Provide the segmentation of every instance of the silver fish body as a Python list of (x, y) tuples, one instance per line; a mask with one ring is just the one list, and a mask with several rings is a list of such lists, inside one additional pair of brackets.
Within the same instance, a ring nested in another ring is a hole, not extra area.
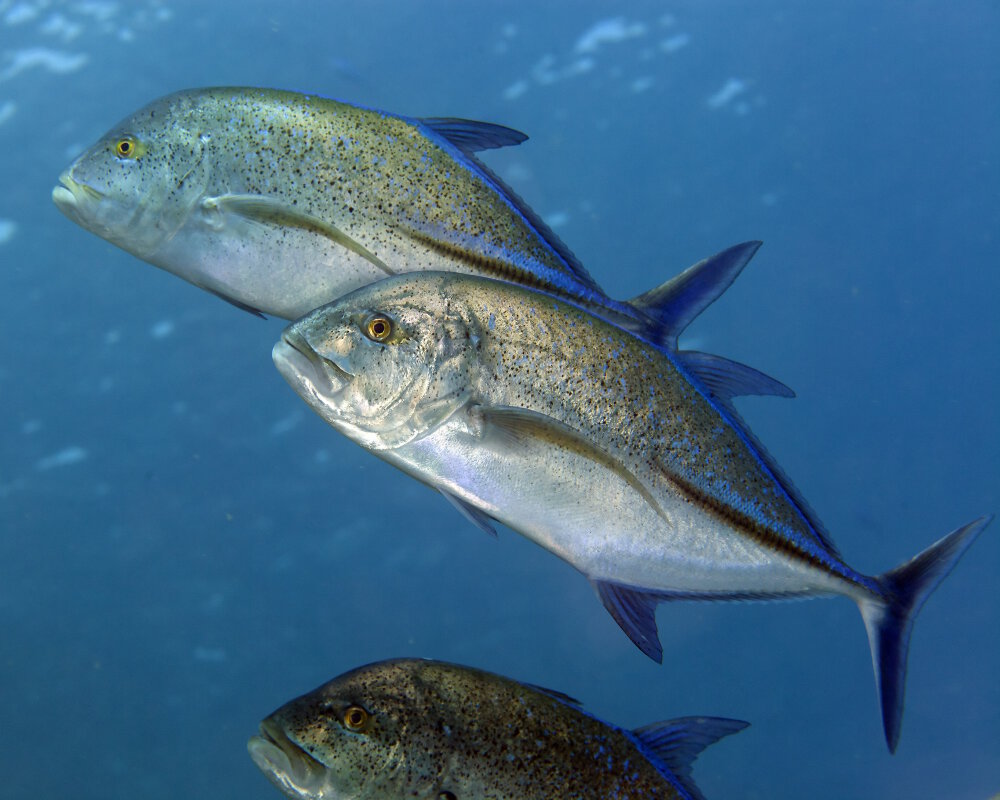
[(290, 326), (274, 349), (274, 360), (286, 379), (328, 423), (384, 459), (442, 492), (483, 529), (499, 520), (565, 559), (592, 580), (606, 608), (640, 649), (655, 660), (663, 658), (654, 620), (656, 603), (670, 599), (761, 599), (828, 594), (843, 594), (858, 603), (869, 632), (882, 701), (887, 740), (893, 749), (898, 738), (909, 627), (919, 606), (988, 521), (985, 517), (955, 532), (907, 564), (880, 577), (856, 572), (840, 557), (817, 518), (737, 416), (731, 397), (768, 387), (762, 375), (739, 365), (700, 353), (671, 352), (641, 339), (575, 305), (524, 287), (454, 274), (425, 273), (387, 279), (316, 311)]
[(292, 800), (403, 799), (458, 800), (489, 797), (498, 800), (556, 800), (564, 797), (679, 800), (702, 797), (690, 778), (691, 764), (704, 747), (747, 726), (739, 721), (705, 717), (683, 718), (628, 731), (601, 721), (582, 711), (573, 698), (475, 669), (434, 661), (399, 659), (360, 667), (283, 706), (265, 719), (247, 747), (257, 766)]
[(119, 122), (64, 172), (52, 200), (70, 219), (135, 255), (248, 310), (293, 319), (356, 288), (398, 272), (435, 269), (484, 275), (520, 282), (600, 305), (640, 325), (656, 325), (641, 307), (610, 300), (548, 227), (474, 155), (477, 151), (520, 143), (526, 136), (503, 126), (449, 118), (410, 118), (316, 96), (285, 91), (240, 87), (185, 90), (159, 99)]

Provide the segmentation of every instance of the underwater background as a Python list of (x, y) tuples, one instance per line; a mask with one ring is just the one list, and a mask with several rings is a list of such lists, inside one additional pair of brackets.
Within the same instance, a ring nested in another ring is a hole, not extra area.
[(758, 237), (766, 244), (734, 286), (687, 331), (680, 344), (744, 361), (790, 385), (797, 399), (743, 398), (738, 408), (827, 525), (846, 560), (861, 571), (881, 573), (980, 514), (1000, 511), (1000, 8), (993, 0), (861, 2), (595, 2), (73, 2), (0, 0), (0, 774), (2, 798), (278, 798), (246, 754), (246, 740), (273, 708), (360, 663), (406, 655), (456, 661), (569, 693), (602, 719), (627, 727), (682, 715), (709, 714), (749, 720), (752, 727), (708, 750), (695, 764), (695, 779), (708, 798), (986, 798), (1000, 790), (1000, 526), (994, 521), (930, 600), (915, 625), (900, 751), (885, 751), (864, 627), (854, 606), (843, 599), (761, 604), (677, 603), (660, 606), (663, 667), (646, 659), (620, 631), (583, 578), (561, 561), (505, 528), (493, 542), (429, 490), (335, 434), (284, 384), (269, 356), (284, 322), (257, 319), (115, 248), (61, 216), (49, 198), (59, 174), (82, 149), (131, 111), (177, 88), (233, 84), (306, 90), (414, 116), (458, 116), (501, 123), (530, 134), (526, 143), (482, 156), (551, 225), (612, 297), (632, 297), (726, 246)]

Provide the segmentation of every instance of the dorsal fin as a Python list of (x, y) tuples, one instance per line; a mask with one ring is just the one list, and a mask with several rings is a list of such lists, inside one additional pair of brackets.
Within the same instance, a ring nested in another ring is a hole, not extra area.
[(677, 338), (686, 327), (730, 286), (763, 243), (759, 241), (749, 241), (729, 248), (697, 263), (663, 284), (630, 300), (632, 306), (658, 323), (662, 329), (658, 333), (658, 342), (672, 350), (677, 350)]
[(528, 136), (524, 133), (508, 127), (496, 124), (458, 118), (444, 117), (419, 118), (422, 123), (450, 142), (465, 154), (470, 156), (479, 151), (517, 145), (527, 140)]
[(704, 800), (704, 797), (693, 781), (691, 773), (694, 762), (704, 749), (724, 737), (745, 729), (750, 724), (744, 721), (715, 717), (687, 717), (650, 724), (634, 730), (633, 734), (650, 754), (670, 771), (671, 775), (694, 800)]
[(580, 701), (569, 695), (559, 691), (550, 689), (534, 684), (524, 684), (528, 687), (539, 692), (547, 695), (561, 702), (578, 707), (582, 706)]
[(550, 248), (555, 256), (579, 282), (603, 297), (604, 292), (573, 253), (530, 206), (474, 154), (478, 151), (518, 144), (528, 138), (525, 134), (503, 126), (454, 118), (418, 118), (418, 122), (422, 123), (432, 134), (439, 136), (462, 153), (468, 166), (475, 171), (522, 216), (524, 220)]
[(678, 351), (677, 356), (681, 361), (705, 386), (719, 402), (729, 403), (734, 397), (750, 395), (777, 396), (789, 398), (795, 397), (795, 392), (779, 381), (751, 367), (721, 356), (695, 351)]

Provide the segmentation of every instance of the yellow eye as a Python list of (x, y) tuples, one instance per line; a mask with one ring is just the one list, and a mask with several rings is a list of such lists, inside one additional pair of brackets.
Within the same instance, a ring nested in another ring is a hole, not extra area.
[(146, 149), (144, 145), (131, 136), (127, 136), (118, 140), (115, 144), (114, 149), (117, 156), (124, 159), (136, 159), (145, 153)]
[(388, 339), (392, 332), (392, 322), (388, 317), (380, 315), (375, 315), (366, 322), (365, 329), (367, 336), (374, 341), (378, 342), (382, 342)]
[(349, 730), (357, 732), (364, 730), (367, 727), (370, 717), (367, 711), (361, 707), (356, 705), (348, 707), (344, 714), (343, 719), (344, 724)]

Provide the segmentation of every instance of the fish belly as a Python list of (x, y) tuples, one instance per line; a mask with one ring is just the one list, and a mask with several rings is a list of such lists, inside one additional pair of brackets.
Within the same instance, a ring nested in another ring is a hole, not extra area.
[(851, 592), (843, 580), (801, 559), (788, 555), (729, 526), (688, 499), (655, 486), (648, 488), (625, 470), (614, 468), (574, 451), (554, 447), (541, 440), (485, 441), (454, 417), (429, 435), (380, 455), (428, 485), (450, 493), (558, 555), (593, 580), (696, 597), (759, 597)]

